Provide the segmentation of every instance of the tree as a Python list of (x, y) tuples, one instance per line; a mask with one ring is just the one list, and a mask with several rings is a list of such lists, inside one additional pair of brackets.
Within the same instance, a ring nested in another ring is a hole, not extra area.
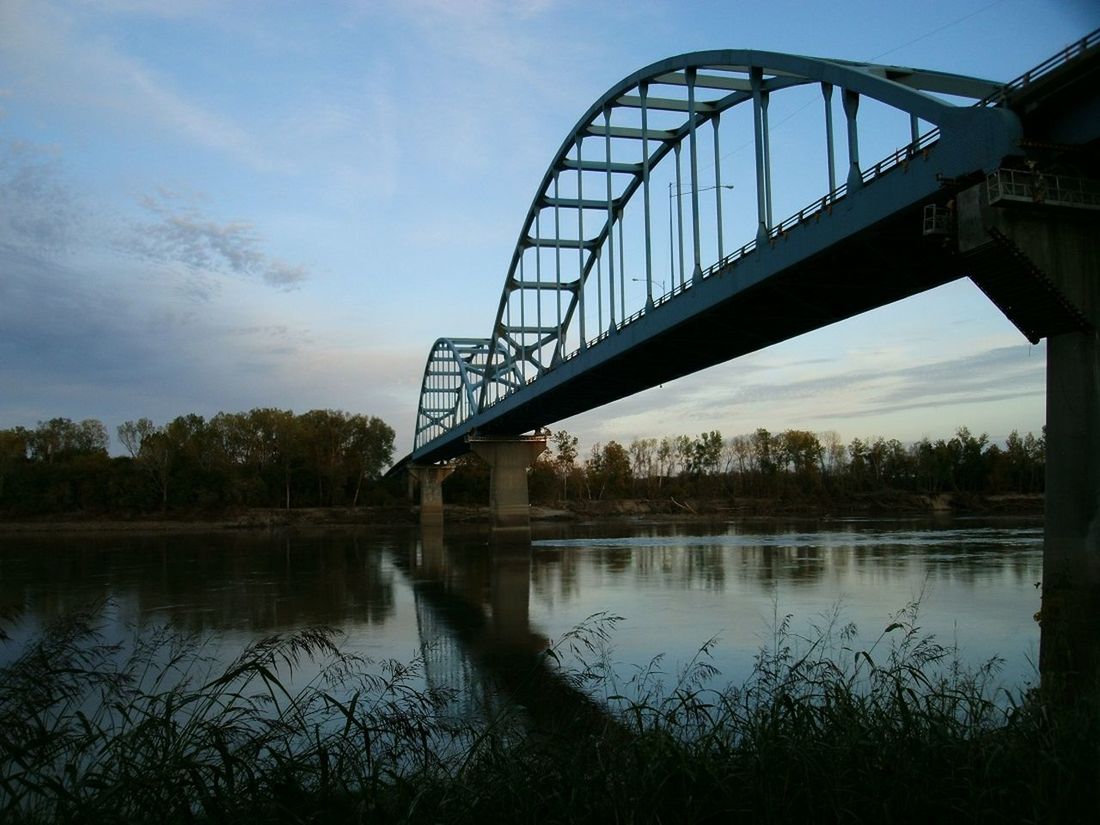
[(303, 462), (305, 435), (299, 419), (290, 411), (269, 409), (260, 411), (253, 410), (254, 413), (260, 412), (265, 428), (264, 433), (270, 433), (270, 441), (272, 445), (273, 463), (277, 463), (280, 470), (281, 482), (284, 494), (284, 506), (288, 511), (291, 507), (292, 480), (296, 470)]
[(799, 485), (805, 490), (820, 485), (820, 466), (824, 450), (816, 435), (812, 432), (794, 429), (783, 432), (776, 440), (776, 464), (785, 469), (791, 469)]
[(693, 441), (688, 435), (679, 435), (674, 442), (674, 454), (679, 467), (679, 471), (680, 475), (690, 475), (693, 471), (693, 460), (694, 456)]
[(751, 446), (758, 475), (761, 477), (763, 492), (774, 494), (776, 486), (775, 478), (777, 473), (778, 467), (773, 456), (773, 440), (769, 431), (763, 428), (758, 428), (750, 437)]
[(116, 429), (120, 440), (130, 453), (135, 462), (150, 478), (158, 491), (162, 511), (167, 510), (168, 502), (169, 478), (174, 451), (171, 441), (164, 428), (155, 426), (150, 419), (140, 418), (137, 422), (126, 421)]
[(136, 459), (139, 454), (142, 441), (157, 429), (150, 419), (142, 417), (136, 421), (127, 421), (117, 427), (117, 433), (120, 441), (126, 448), (132, 458)]
[(97, 419), (87, 419), (77, 424), (67, 418), (58, 417), (45, 422), (40, 421), (30, 436), (29, 443), (30, 453), (33, 460), (49, 464), (78, 455), (85, 455), (97, 453), (106, 456), (109, 440), (105, 426)]
[(818, 439), (823, 448), (822, 461), (821, 467), (823, 476), (835, 477), (840, 475), (847, 467), (847, 451), (837, 432), (830, 430), (818, 434)]
[(671, 477), (672, 473), (672, 468), (676, 451), (676, 442), (667, 436), (662, 438), (657, 448), (656, 458), (659, 468), (659, 479), (658, 486), (660, 487), (664, 479)]
[[(632, 473), (635, 483), (640, 479), (645, 479), (648, 483), (654, 474), (655, 458), (659, 441), (654, 438), (635, 438), (631, 443), (628, 449), (631, 460)], [(650, 495), (650, 490), (646, 489), (646, 495)]]
[(554, 463), (562, 483), (562, 500), (568, 500), (567, 492), (569, 476), (573, 471), (578, 451), (578, 438), (563, 430), (559, 430), (550, 437), (555, 452)]
[(742, 434), (735, 436), (729, 440), (727, 447), (731, 457), (727, 461), (727, 466), (736, 466), (736, 473), (737, 481), (735, 487), (735, 492), (743, 492), (747, 481), (750, 481), (751, 473), (755, 467), (751, 440), (750, 436)]
[(630, 489), (632, 481), (631, 463), (627, 451), (617, 441), (609, 441), (606, 446), (594, 445), (590, 457), (586, 463), (586, 472), (590, 491), (595, 491), (595, 499), (600, 500), (605, 495), (614, 498), (624, 497)]
[(12, 429), (0, 430), (0, 501), (3, 501), (5, 480), (17, 466), (26, 463), (30, 435), (24, 427), (16, 427)]
[(356, 414), (349, 419), (350, 435), (347, 444), (349, 464), (353, 468), (356, 480), (352, 506), (357, 506), (363, 480), (367, 479), (373, 481), (380, 476), (383, 469), (391, 463), (394, 447), (394, 430), (377, 417)]
[(692, 442), (691, 453), (691, 459), (692, 469), (695, 474), (705, 474), (712, 475), (717, 472), (721, 460), (723, 440), (719, 430), (702, 433), (698, 438)]
[(317, 507), (335, 503), (343, 461), (349, 436), (348, 415), (342, 411), (317, 409), (300, 415), (298, 421), (307, 459), (307, 466), (313, 473), (317, 487)]

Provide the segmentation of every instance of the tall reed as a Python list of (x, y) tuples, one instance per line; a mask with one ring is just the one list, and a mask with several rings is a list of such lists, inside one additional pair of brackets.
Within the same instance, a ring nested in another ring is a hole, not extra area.
[(160, 629), (125, 645), (105, 638), (101, 612), (78, 613), (43, 630), (12, 663), (0, 669), (0, 822), (425, 822), (732, 822), (922, 822), (964, 818), (970, 822), (1093, 822), (1099, 820), (1100, 725), (1096, 695), (1073, 707), (1047, 705), (1037, 693), (994, 693), (995, 661), (973, 671), (960, 667), (949, 650), (918, 631), (916, 605), (897, 613), (874, 644), (859, 646), (855, 629), (831, 613), (805, 638), (792, 634), (790, 617), (781, 618), (746, 683), (717, 689), (710, 639), (689, 663), (668, 673), (660, 656), (625, 680), (616, 674), (610, 647), (617, 618), (598, 614), (546, 650), (543, 665), (608, 708), (601, 716), (582, 703), (546, 714), (499, 712), (468, 723), (446, 713), (451, 696), (422, 686), (422, 663), (374, 662), (340, 651), (330, 628), (262, 639), (225, 665), (204, 653), (201, 640)]

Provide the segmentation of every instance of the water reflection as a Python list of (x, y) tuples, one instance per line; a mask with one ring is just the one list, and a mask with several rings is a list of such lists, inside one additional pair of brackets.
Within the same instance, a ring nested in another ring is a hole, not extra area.
[(584, 723), (603, 713), (590, 699), (567, 682), (544, 654), (549, 640), (532, 629), (529, 620), (532, 555), (529, 547), (486, 546), (484, 536), (460, 537), (445, 543), (441, 529), (425, 526), (418, 539), (410, 536), (408, 551), (397, 563), (411, 584), (427, 685), (453, 694), (452, 712), (468, 719), (497, 713), (503, 705), (522, 706), (528, 722), (544, 725), (558, 723), (565, 718)]
[[(1006, 682), (1035, 681), (1029, 659), (1037, 648), (1039, 630), (1031, 618), (1039, 605), (1041, 526), (1036, 523), (980, 522), (762, 522), (732, 524), (581, 524), (540, 526), (530, 550), (489, 549), (483, 533), (398, 527), (299, 533), (232, 533), (149, 536), (11, 536), (0, 539), (0, 604), (19, 606), (29, 629), (90, 602), (111, 599), (120, 625), (168, 623), (177, 629), (216, 636), (235, 646), (266, 634), (317, 625), (342, 627), (352, 648), (374, 658), (423, 659), (426, 681), (463, 697), (461, 712), (490, 711), (498, 691), (510, 692), (532, 705), (545, 701), (515, 675), (543, 667), (541, 651), (591, 614), (606, 611), (625, 617), (615, 634), (613, 656), (625, 666), (646, 662), (657, 653), (684, 661), (712, 635), (721, 637), (715, 659), (727, 680), (743, 679), (774, 618), (790, 612), (808, 621), (838, 605), (871, 639), (887, 624), (889, 615), (921, 597), (923, 626), (976, 662), (994, 655), (1006, 656)], [(0, 658), (14, 655), (11, 643)]]
[(346, 621), (382, 625), (394, 614), (394, 571), (383, 564), (385, 540), (359, 535), (281, 536), (223, 533), (207, 535), (92, 537), (20, 537), (17, 546), (0, 552), (0, 602), (20, 607), (42, 622), (82, 606), (108, 599), (119, 605), (127, 618), (138, 624), (156, 619), (167, 621), (180, 630), (199, 633), (232, 629), (248, 630), (258, 635), (308, 626), (341, 625)]

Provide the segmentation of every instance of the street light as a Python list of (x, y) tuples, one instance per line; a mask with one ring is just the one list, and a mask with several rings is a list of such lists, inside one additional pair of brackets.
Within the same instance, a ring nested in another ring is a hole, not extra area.
[[(665, 285), (665, 280), (653, 279), (652, 283), (659, 285), (661, 288), (661, 295), (665, 295), (667, 291)], [(644, 278), (640, 278), (634, 277), (630, 279), (635, 282), (646, 283), (648, 281)]]
[[(735, 185), (729, 184), (713, 185), (692, 190), (690, 185), (685, 185), (670, 181), (668, 185), (669, 189), (669, 239), (670, 261), (670, 278), (675, 285), (675, 270), (673, 224), (673, 197), (681, 198), (683, 194), (699, 193), (721, 189), (732, 190)], [(683, 277), (682, 248), (681, 251), (681, 280)], [(683, 230), (681, 220), (680, 233), (681, 246)], [(682, 215), (682, 204), (677, 211), (678, 215)], [(717, 229), (721, 238), (721, 224)]]

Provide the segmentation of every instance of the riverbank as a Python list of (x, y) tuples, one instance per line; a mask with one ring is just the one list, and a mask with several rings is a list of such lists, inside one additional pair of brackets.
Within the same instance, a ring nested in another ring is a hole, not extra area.
[[(1039, 494), (1014, 494), (984, 495), (951, 493), (930, 496), (894, 491), (884, 491), (839, 497), (753, 498), (746, 497), (621, 499), (597, 501), (580, 499), (532, 506), (531, 517), (534, 522), (629, 519), (726, 521), (741, 518), (766, 518), (770, 517), (823, 519), (868, 516), (910, 517), (920, 515), (1043, 516), (1044, 498)], [(265, 530), (286, 528), (367, 527), (416, 523), (416, 507), (404, 503), (390, 506), (277, 509), (258, 508), (218, 511), (195, 511), (132, 515), (75, 513), (53, 514), (30, 518), (0, 519), (0, 533), (57, 532), (198, 532), (233, 530)], [(445, 522), (469, 524), (488, 521), (488, 507), (445, 505)]]
[(784, 517), (832, 518), (877, 515), (883, 516), (944, 515), (994, 515), (1039, 516), (1043, 515), (1044, 499), (1041, 494), (1011, 494), (981, 495), (962, 493), (945, 493), (932, 496), (896, 491), (881, 491), (834, 497), (813, 496), (780, 498), (727, 497), (723, 498), (680, 498), (673, 496), (650, 499), (625, 499), (601, 501), (580, 500), (557, 504), (553, 507), (532, 507), (532, 518), (569, 518), (662, 517), (718, 519)]

